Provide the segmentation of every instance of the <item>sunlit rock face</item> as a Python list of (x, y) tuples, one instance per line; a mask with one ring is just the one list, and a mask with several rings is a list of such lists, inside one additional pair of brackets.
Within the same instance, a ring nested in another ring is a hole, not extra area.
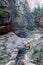
[(40, 9), (43, 5), (43, 0), (40, 0)]
[(34, 8), (37, 8), (39, 5), (40, 9), (43, 5), (43, 0), (27, 0), (28, 2), (29, 7), (30, 5), (31, 12), (34, 12)]

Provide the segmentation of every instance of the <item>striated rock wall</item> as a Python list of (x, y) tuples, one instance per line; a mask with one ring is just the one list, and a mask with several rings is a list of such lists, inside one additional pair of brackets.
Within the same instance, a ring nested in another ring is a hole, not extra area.
[(33, 25), (34, 21), (33, 17), (32, 16), (31, 11), (28, 4), (28, 1), (24, 0), (26, 1), (22, 0), (15, 0), (16, 6), (18, 10), (19, 14), (19, 17), (16, 17), (16, 20), (14, 21), (16, 21), (21, 25), (25, 27), (30, 26), (28, 25)]

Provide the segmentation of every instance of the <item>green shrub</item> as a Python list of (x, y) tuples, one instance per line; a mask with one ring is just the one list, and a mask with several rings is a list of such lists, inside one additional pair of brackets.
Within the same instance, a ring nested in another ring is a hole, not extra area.
[(0, 9), (0, 16), (3, 16), (3, 11), (4, 10)]
[(34, 17), (38, 15), (39, 14), (43, 13), (43, 7), (41, 8), (37, 7), (39, 8), (35, 8), (34, 12), (32, 12), (32, 16)]
[(19, 22), (13, 22), (13, 26), (16, 28), (20, 28), (19, 29), (23, 28), (23, 25), (18, 23)]
[(4, 48), (2, 51), (2, 55), (6, 54), (6, 50)]
[(38, 16), (36, 15), (40, 13), (40, 9), (39, 8), (35, 8), (34, 12), (32, 12), (32, 16)]
[(43, 6), (40, 11), (40, 13), (43, 13)]
[(30, 31), (34, 30), (34, 26), (30, 25), (29, 24), (28, 28)]
[(17, 28), (19, 28), (20, 27), (18, 23), (19, 22), (14, 22), (14, 26)]

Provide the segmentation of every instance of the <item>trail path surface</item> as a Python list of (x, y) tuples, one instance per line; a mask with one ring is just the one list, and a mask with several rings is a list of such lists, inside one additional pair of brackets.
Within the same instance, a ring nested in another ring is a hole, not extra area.
[[(18, 37), (15, 33), (11, 32), (8, 33), (4, 35), (0, 35), (0, 64), (5, 65), (15, 65), (16, 57), (18, 53), (18, 48), (23, 47), (25, 46), (23, 45), (25, 45), (32, 40), (34, 39), (30, 38), (25, 39), (27, 38), (22, 38)], [(38, 38), (36, 34), (36, 38), (33, 38), (37, 40), (42, 36), (40, 34)], [(43, 39), (41, 39), (41, 42), (43, 42)]]

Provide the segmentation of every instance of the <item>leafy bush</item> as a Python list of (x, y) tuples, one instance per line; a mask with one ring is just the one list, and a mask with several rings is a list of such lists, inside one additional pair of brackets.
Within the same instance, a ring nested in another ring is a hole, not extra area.
[(40, 13), (40, 8), (36, 8), (35, 7), (34, 12), (32, 12), (33, 17), (34, 16), (38, 16), (36, 15)]
[(14, 27), (19, 29), (23, 28), (23, 25), (18, 23), (19, 22), (15, 22), (15, 20), (13, 23)]
[(18, 22), (14, 22), (14, 26), (17, 28), (19, 28), (19, 26)]
[(41, 8), (37, 7), (39, 8), (35, 8), (34, 11), (33, 13), (32, 11), (32, 16), (34, 17), (38, 15), (36, 14), (43, 13), (43, 7)]
[(40, 11), (40, 13), (43, 13), (43, 6)]
[(3, 11), (4, 10), (0, 9), (0, 14), (1, 18), (3, 15)]
[(28, 25), (28, 29), (31, 31), (34, 30), (34, 26), (30, 25), (29, 27)]

